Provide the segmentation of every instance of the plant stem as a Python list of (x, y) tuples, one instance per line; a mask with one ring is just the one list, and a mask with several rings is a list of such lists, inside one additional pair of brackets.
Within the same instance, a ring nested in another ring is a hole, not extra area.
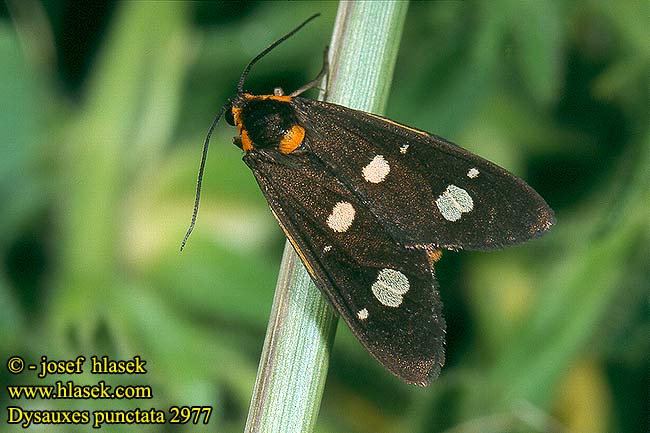
[[(262, 355), (247, 421), (245, 432), (263, 432), (300, 433), (312, 431), (317, 417), (326, 376), (329, 357), (337, 322), (336, 313), (314, 284), (291, 245), (286, 243)], [(344, 2), (340, 3), (330, 48), (330, 65), (327, 101), (366, 111), (381, 114), (386, 104), (407, 8), (408, 2)]]

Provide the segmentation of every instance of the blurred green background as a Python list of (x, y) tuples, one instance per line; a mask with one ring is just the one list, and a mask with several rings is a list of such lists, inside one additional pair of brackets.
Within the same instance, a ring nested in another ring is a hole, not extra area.
[[(244, 65), (264, 47), (314, 12), (323, 16), (256, 66), (246, 85), (253, 92), (269, 93), (276, 85), (292, 91), (318, 73), (323, 45), (328, 44), (337, 6), (335, 2), (188, 3), (13, 1), (0, 6), (0, 199), (0, 361), (16, 354), (36, 363), (43, 354), (54, 360), (104, 354), (121, 359), (143, 356), (149, 372), (145, 377), (103, 377), (109, 384), (132, 383), (152, 385), (152, 401), (8, 401), (5, 384), (49, 384), (60, 378), (87, 385), (102, 379), (88, 374), (36, 380), (31, 372), (16, 376), (0, 371), (3, 432), (9, 403), (31, 409), (125, 409), (212, 404), (215, 409), (209, 427), (108, 426), (108, 431), (242, 431), (245, 422), (285, 238), (231, 140), (235, 131), (222, 122), (212, 139), (197, 227), (184, 253), (177, 252), (191, 213), (201, 144), (213, 115), (233, 92)], [(646, 2), (549, 2), (502, 0), (493, 2), (417, 2), (410, 5), (387, 113), (393, 119), (442, 135), (526, 178), (556, 211), (558, 224), (545, 238), (496, 253), (445, 253), (437, 268), (448, 326), (447, 361), (440, 378), (426, 389), (405, 385), (382, 369), (340, 323), (317, 427), (318, 432), (650, 432), (650, 234), (650, 4)], [(90, 431), (90, 427), (56, 426), (46, 431)]]

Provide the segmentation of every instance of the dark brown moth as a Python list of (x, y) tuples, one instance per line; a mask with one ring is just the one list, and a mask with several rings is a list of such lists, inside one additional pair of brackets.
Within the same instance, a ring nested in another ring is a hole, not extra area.
[(302, 28), (313, 16), (263, 51), (248, 64), (240, 79), (235, 96), (224, 105), (215, 119), (206, 138), (199, 174), (193, 218), (183, 245), (193, 228), (198, 210), (201, 183), (209, 139), (221, 115), (239, 131), (233, 142), (244, 151), (243, 160), (252, 171), (273, 213), (313, 279), (367, 350), (390, 371), (410, 384), (427, 385), (438, 375), (444, 362), (445, 325), (433, 267), (444, 249), (493, 250), (520, 243), (544, 235), (555, 222), (553, 211), (530, 186), (504, 169), (442, 138), (379, 116), (333, 104), (301, 98), (300, 94), (316, 85), (327, 71), (327, 61), (319, 77), (288, 96), (278, 88), (272, 94), (254, 95), (244, 92), (244, 82), (252, 66), (272, 49)]

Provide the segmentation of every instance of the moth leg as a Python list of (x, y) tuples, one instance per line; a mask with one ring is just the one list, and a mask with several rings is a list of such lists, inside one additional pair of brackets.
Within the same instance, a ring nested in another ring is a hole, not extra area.
[(289, 96), (293, 97), (298, 96), (306, 91), (311, 89), (317, 87), (323, 78), (328, 72), (329, 66), (328, 56), (329, 46), (327, 46), (324, 51), (323, 58), (323, 64), (321, 70), (317, 76), (312, 80), (290, 94)]

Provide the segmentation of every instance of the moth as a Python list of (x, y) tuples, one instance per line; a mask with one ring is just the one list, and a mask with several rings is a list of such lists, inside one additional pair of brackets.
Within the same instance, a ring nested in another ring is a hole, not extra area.
[(212, 124), (204, 143), (192, 220), (181, 249), (193, 229), (198, 211), (201, 185), (210, 137), (221, 115), (239, 131), (233, 142), (244, 151), (243, 160), (252, 171), (275, 217), (314, 281), (369, 353), (390, 371), (408, 383), (425, 386), (438, 376), (444, 362), (445, 326), (434, 268), (443, 250), (495, 250), (542, 236), (555, 223), (554, 212), (530, 186), (504, 169), (440, 137), (376, 115), (329, 103), (301, 98), (300, 94), (316, 86), (327, 71), (327, 61), (318, 77), (288, 96), (277, 87), (273, 94), (253, 95), (244, 91), (244, 83), (253, 65), (269, 52), (312, 20), (314, 15), (264, 50), (247, 65), (240, 78), (235, 95), (221, 109)]

